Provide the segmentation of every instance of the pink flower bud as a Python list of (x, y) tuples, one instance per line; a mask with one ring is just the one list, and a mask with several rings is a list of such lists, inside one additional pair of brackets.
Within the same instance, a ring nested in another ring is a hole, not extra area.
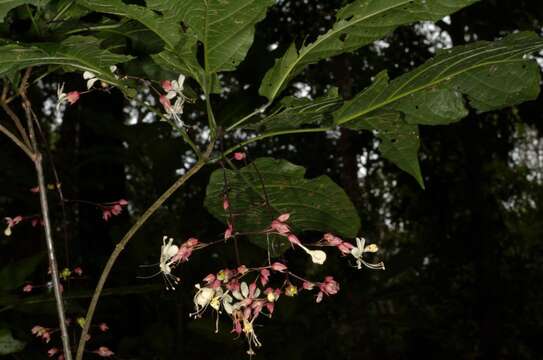
[(102, 208), (102, 217), (104, 221), (108, 221), (112, 216), (112, 214), (109, 209), (104, 208), (103, 210)]
[(235, 152), (234, 155), (234, 159), (240, 161), (245, 159), (246, 158), (246, 154), (243, 152)]
[(101, 346), (96, 350), (92, 352), (94, 353), (101, 357), (109, 357), (115, 354), (108, 348), (104, 346)]
[(111, 207), (111, 213), (114, 215), (119, 215), (122, 211), (122, 206), (118, 204), (116, 204)]
[(81, 267), (77, 267), (73, 269), (73, 271), (76, 275), (81, 276), (82, 276), (83, 272), (83, 271)]
[(290, 229), (288, 225), (281, 222), (277, 220), (273, 220), (271, 224), (271, 229), (274, 230), (280, 234), (280, 235), (287, 236), (288, 233), (290, 233)]
[(168, 92), (173, 90), (172, 84), (170, 80), (164, 80), (162, 81), (161, 82), (161, 86), (164, 90), (164, 91)]
[(233, 228), (232, 224), (229, 223), (227, 228), (224, 234), (224, 238), (225, 240), (231, 238), (233, 233)]
[(351, 249), (355, 248), (354, 247), (351, 243), (345, 241), (336, 246), (344, 255), (347, 255), (351, 253)]
[(80, 97), (80, 93), (77, 91), (74, 91), (67, 93), (66, 98), (66, 100), (72, 105), (76, 103), (79, 99)]
[(343, 242), (341, 238), (337, 237), (330, 233), (326, 233), (325, 235), (324, 233), (324, 238), (329, 244), (333, 246), (337, 246), (341, 244)]
[(288, 220), (290, 216), (290, 214), (288, 213), (284, 213), (280, 215), (279, 215), (277, 219), (275, 220), (278, 220), (280, 222), (284, 222), (288, 221)]
[(248, 268), (244, 265), (242, 265), (237, 268), (237, 272), (240, 274), (245, 274), (248, 270)]
[(51, 348), (47, 351), (48, 357), (52, 357), (59, 352), (59, 349), (55, 347)]
[(165, 109), (166, 110), (172, 109), (171, 108), (172, 106), (170, 100), (165, 95), (161, 95), (159, 99), (159, 101), (163, 106)]
[(203, 280), (205, 282), (209, 284), (213, 283), (216, 279), (216, 276), (214, 274), (210, 274), (206, 276)]
[(23, 288), (23, 292), (29, 293), (32, 292), (33, 288), (33, 285), (31, 284), (26, 284)]
[(278, 262), (274, 262), (271, 266), (272, 270), (280, 272), (285, 272), (283, 271), (287, 270), (287, 266), (282, 263)]
[(270, 273), (268, 269), (261, 269), (260, 272), (260, 279), (262, 286), (264, 286), (268, 283), (269, 279)]
[(226, 210), (230, 207), (229, 201), (227, 196), (225, 195), (223, 199), (223, 209)]
[(273, 302), (267, 302), (266, 305), (266, 307), (268, 311), (271, 314), (269, 315), (273, 314), (275, 303)]
[(31, 187), (30, 192), (35, 193), (39, 193), (40, 189), (39, 191), (39, 186), (37, 186), (32, 188)]
[(109, 330), (109, 328), (107, 324), (106, 323), (102, 323), (99, 325), (99, 329), (103, 332), (105, 332)]
[(310, 282), (306, 281), (304, 281), (302, 285), (303, 289), (308, 290), (312, 290), (314, 288), (314, 284)]
[(288, 236), (288, 240), (292, 243), (290, 244), (300, 245), (301, 243), (299, 239), (298, 239), (296, 235), (292, 234), (289, 234)]
[(128, 201), (124, 199), (120, 199), (117, 203), (122, 206), (126, 206), (128, 205)]

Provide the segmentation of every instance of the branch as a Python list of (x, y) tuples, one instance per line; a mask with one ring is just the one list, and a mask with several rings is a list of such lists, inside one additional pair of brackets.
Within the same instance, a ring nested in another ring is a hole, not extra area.
[(32, 160), (34, 160), (34, 155), (31, 150), (10, 131), (2, 125), (0, 123), (0, 131), (13, 141), (20, 149), (24, 151), (27, 156)]
[[(53, 286), (57, 311), (59, 319), (59, 324), (63, 346), (65, 360), (72, 360), (72, 356), (67, 328), (64, 308), (57, 264), (52, 236), (47, 197), (47, 190), (44, 177), (41, 154), (40, 154), (37, 141), (34, 130), (31, 104), (26, 95), (26, 84), (22, 89), (21, 94), (23, 102), (23, 106), (26, 116), (30, 139), (34, 154), (33, 158), (35, 166), (39, 189), (41, 210), (44, 223), (46, 243)], [(31, 68), (28, 68), (25, 74), (23, 82), (25, 83), (30, 76)]]
[(190, 178), (195, 174), (207, 163), (214, 146), (214, 142), (211, 142), (203, 155), (194, 166), (190, 169), (159, 197), (144, 213), (128, 231), (115, 247), (107, 262), (101, 275), (91, 300), (87, 313), (79, 342), (76, 356), (76, 360), (82, 360), (88, 333), (97, 304), (106, 281), (117, 259), (127, 244), (137, 232), (163, 203), (179, 188)]

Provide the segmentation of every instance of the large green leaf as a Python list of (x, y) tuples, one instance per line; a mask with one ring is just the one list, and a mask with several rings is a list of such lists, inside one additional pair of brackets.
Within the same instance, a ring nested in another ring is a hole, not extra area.
[[(177, 7), (173, 6), (174, 1), (149, 1), (150, 5), (149, 7), (125, 4), (122, 0), (77, 0), (78, 4), (96, 12), (111, 14), (124, 17), (138, 21), (144, 25), (160, 37), (169, 49), (174, 49), (181, 40), (182, 33), (182, 29), (178, 12)], [(158, 15), (157, 11), (164, 12)]]
[(10, 330), (6, 328), (0, 328), (0, 355), (7, 355), (19, 352), (23, 350), (25, 346), (25, 343), (12, 337), (12, 334)]
[[(360, 220), (356, 210), (343, 189), (336, 184), (327, 176), (322, 176), (312, 179), (304, 179), (305, 169), (284, 160), (278, 160), (270, 158), (259, 158), (253, 163), (237, 171), (226, 170), (226, 175), (232, 212), (235, 216), (234, 229), (239, 232), (253, 232), (266, 229), (279, 214), (289, 212), (291, 216), (289, 221), (295, 232), (310, 230), (327, 232), (328, 231), (347, 237), (355, 237), (360, 227)], [(229, 215), (223, 210), (224, 178), (223, 169), (218, 169), (212, 174), (207, 190), (205, 205), (210, 212), (218, 219), (225, 223)], [(261, 236), (252, 238), (260, 246), (267, 248), (265, 237)], [(265, 193), (269, 199), (270, 209), (265, 204)], [(262, 183), (266, 191), (263, 191)]]
[(237, 66), (244, 58), (253, 41), (255, 24), (264, 18), (268, 7), (274, 4), (274, 0), (188, 0), (177, 3), (177, 7), (185, 24), (194, 31), (198, 39), (203, 43), (204, 59), (206, 72), (210, 73), (222, 71), (230, 71), (235, 70)]
[(312, 43), (305, 45), (298, 51), (293, 43), (283, 56), (277, 60), (274, 66), (268, 71), (263, 80), (259, 91), (261, 95), (266, 97), (271, 101), (284, 89), (288, 82), (308, 65), (345, 52), (351, 52), (384, 36), (400, 25), (422, 20), (437, 20), (477, 1), (478, 0), (357, 0), (338, 11), (336, 15), (337, 21), (329, 31), (319, 37)]
[(124, 83), (113, 75), (109, 69), (110, 65), (117, 64), (128, 61), (133, 57), (125, 55), (114, 54), (109, 51), (99, 47), (100, 41), (94, 37), (86, 36), (72, 36), (60, 43), (38, 43), (33, 45), (25, 46), (14, 44), (0, 46), (0, 76), (10, 72), (22, 69), (31, 66), (49, 65), (50, 64), (60, 65), (69, 70), (88, 71), (94, 73), (97, 77), (106, 82), (117, 86), (125, 92), (129, 90)]
[(469, 113), (464, 104), (464, 95), (468, 99), (471, 106), (480, 112), (503, 108), (536, 98), (539, 92), (540, 84), (539, 68), (533, 60), (525, 59), (524, 55), (543, 48), (543, 39), (532, 33), (518, 33), (495, 42), (479, 42), (445, 51), (416, 69), (389, 82), (388, 76), (384, 72), (379, 74), (372, 85), (345, 103), (334, 115), (335, 124), (357, 129), (374, 129), (382, 140), (381, 149), (384, 156), (412, 175), (422, 184), (417, 158), (418, 144), (418, 133), (415, 124), (434, 125), (447, 124), (461, 119)]

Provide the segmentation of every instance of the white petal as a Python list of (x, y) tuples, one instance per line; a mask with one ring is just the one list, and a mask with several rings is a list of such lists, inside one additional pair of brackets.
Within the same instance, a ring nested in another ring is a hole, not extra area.
[(179, 89), (182, 90), (183, 90), (184, 80), (185, 82), (185, 76), (182, 74), (180, 74), (177, 81)]
[(326, 254), (324, 251), (320, 250), (312, 250), (314, 251), (310, 251), (310, 253), (313, 263), (320, 264), (322, 265), (326, 260)]
[(247, 297), (249, 293), (249, 291), (248, 286), (246, 282), (242, 282), (240, 286), (242, 295), (244, 296), (242, 297)]
[(83, 77), (85, 80), (89, 79), (94, 78), (97, 76), (93, 73), (88, 71), (86, 71), (83, 73)]
[(88, 89), (92, 88), (95, 82), (99, 80), (98, 78), (90, 78), (87, 82), (87, 89)]
[(115, 73), (117, 69), (117, 66), (115, 65), (111, 65), (109, 68), (112, 73)]
[(256, 288), (254, 295), (255, 298), (259, 298), (257, 297), (259, 296), (261, 292), (259, 288)]
[(176, 255), (179, 250), (178, 246), (174, 245), (171, 245), (166, 251), (168, 258), (170, 258)]
[(238, 290), (232, 292), (233, 297), (237, 299), (238, 300), (243, 300), (243, 296), (242, 295)]
[(232, 314), (233, 310), (233, 305), (228, 302), (224, 301), (223, 304), (223, 306), (225, 310), (228, 314)]
[(172, 99), (176, 97), (177, 95), (178, 94), (174, 91), (169, 91), (166, 95), (167, 98), (171, 100)]

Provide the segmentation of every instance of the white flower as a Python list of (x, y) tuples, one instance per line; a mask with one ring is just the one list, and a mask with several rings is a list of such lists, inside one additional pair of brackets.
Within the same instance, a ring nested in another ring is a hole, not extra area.
[(89, 89), (92, 88), (95, 82), (99, 80), (94, 73), (93, 73), (89, 71), (85, 71), (83, 74), (83, 78), (88, 81), (86, 85), (88, 90)]
[(366, 239), (362, 238), (356, 238), (357, 246), (351, 249), (351, 254), (356, 260), (358, 269), (362, 269), (362, 264), (371, 269), (380, 269), (385, 270), (384, 262), (380, 262), (376, 264), (372, 264), (367, 262), (363, 260), (364, 253), (374, 253), (379, 250), (376, 244), (372, 244), (365, 246)]
[(179, 250), (178, 246), (173, 245), (173, 238), (169, 238), (168, 243), (166, 243), (167, 236), (163, 236), (163, 244), (161, 247), (161, 251), (159, 264), (160, 272), (163, 274), (167, 284), (167, 289), (175, 290), (175, 286), (179, 281), (179, 279), (171, 274), (172, 267), (174, 263), (172, 259), (177, 253)]
[(322, 265), (326, 260), (326, 256), (327, 257), (325, 252), (321, 250), (310, 250), (301, 244), (298, 244), (305, 252), (311, 256), (312, 262), (318, 264)]

